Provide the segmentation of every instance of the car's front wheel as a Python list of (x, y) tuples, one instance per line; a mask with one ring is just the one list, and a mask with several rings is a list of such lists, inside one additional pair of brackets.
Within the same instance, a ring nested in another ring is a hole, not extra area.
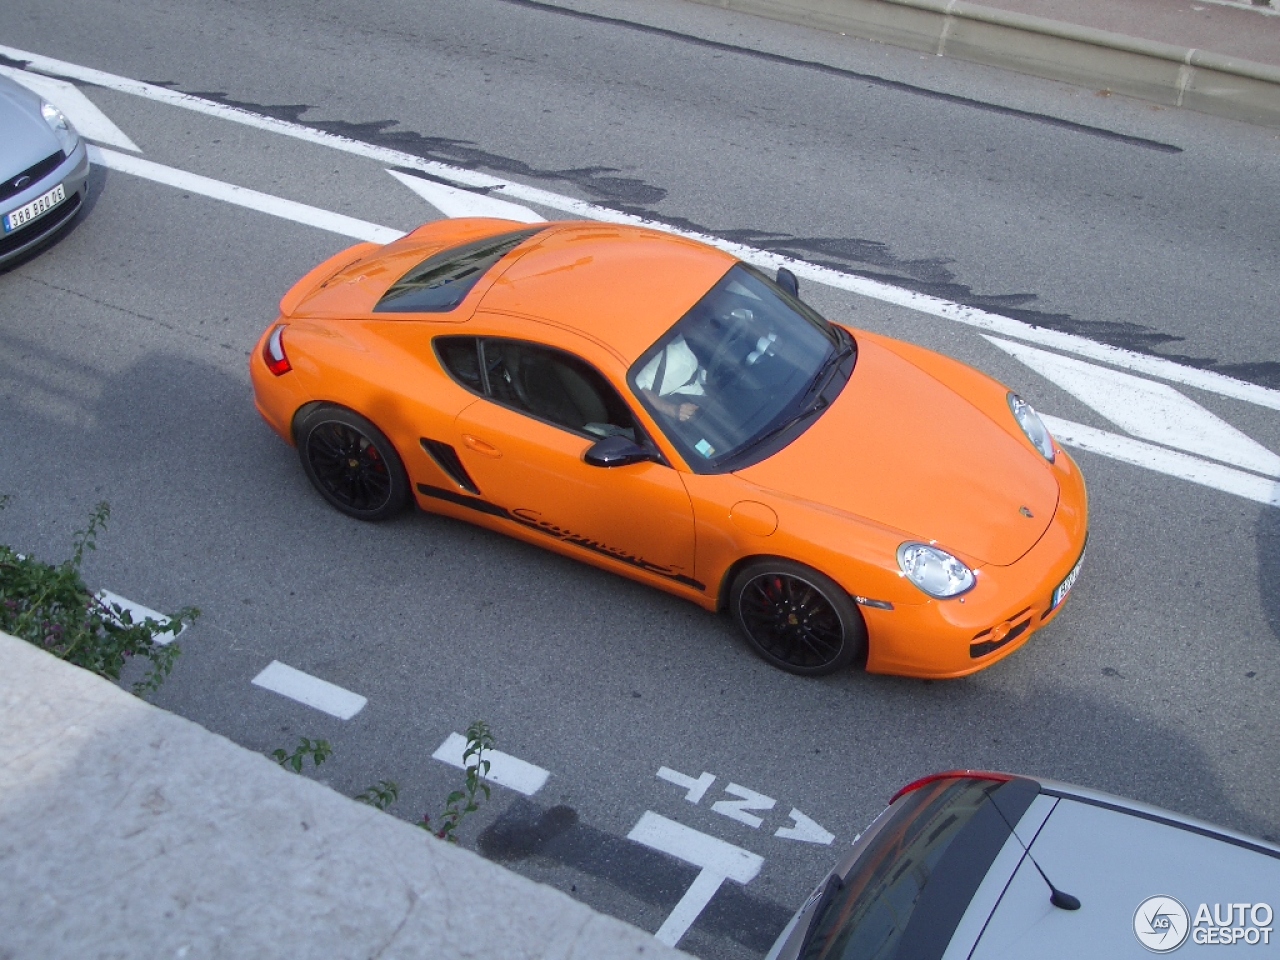
[(801, 564), (781, 559), (762, 559), (748, 564), (735, 576), (730, 589), (730, 610), (755, 652), (774, 666), (801, 675), (824, 675), (846, 668), (865, 651), (867, 634), (864, 621), (851, 597), (830, 578)]
[(304, 470), (317, 491), (334, 507), (351, 517), (367, 521), (385, 520), (402, 511), (410, 499), (409, 482), (402, 462), (390, 440), (369, 420), (345, 408), (324, 405), (307, 412), (298, 423), (295, 432), (297, 447)]

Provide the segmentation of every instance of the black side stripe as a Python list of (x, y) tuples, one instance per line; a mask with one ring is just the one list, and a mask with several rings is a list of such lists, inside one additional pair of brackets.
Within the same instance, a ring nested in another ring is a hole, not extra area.
[(641, 558), (612, 549), (598, 542), (559, 528), (552, 529), (547, 525), (533, 521), (480, 498), (420, 483), (416, 487), (420, 494), (511, 521), (525, 528), (534, 530), (554, 539), (570, 543), (692, 588), (705, 592), (706, 586), (697, 580), (651, 563)]
[(442, 500), (505, 519), (514, 519), (508, 511), (488, 501), (454, 491), (423, 484), (417, 484), (418, 493), (434, 498)]

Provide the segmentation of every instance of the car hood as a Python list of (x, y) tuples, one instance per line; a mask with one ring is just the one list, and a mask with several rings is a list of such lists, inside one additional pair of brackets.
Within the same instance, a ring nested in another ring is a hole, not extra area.
[(6, 180), (29, 168), (61, 148), (58, 140), (41, 115), (41, 100), (34, 93), (4, 77), (0, 77), (0, 181)]
[(1048, 464), (1032, 447), (938, 379), (872, 340), (862, 339), (853, 375), (837, 399), (806, 432), (774, 456), (736, 473), (744, 479), (782, 495), (832, 507), (900, 530), (911, 537), (932, 542), (971, 560), (1003, 566), (1015, 562), (1040, 539), (1056, 510), (1060, 490)]

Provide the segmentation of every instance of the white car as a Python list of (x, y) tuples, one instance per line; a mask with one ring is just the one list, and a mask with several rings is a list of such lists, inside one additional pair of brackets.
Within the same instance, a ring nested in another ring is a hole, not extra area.
[(959, 771), (927, 777), (905, 787), (857, 840), (848, 856), (826, 877), (782, 932), (766, 960), (946, 960), (1144, 958), (1186, 947), (1197, 956), (1205, 945), (1233, 945), (1225, 956), (1280, 957), (1273, 912), (1280, 906), (1280, 847), (1160, 809), (1062, 783), (998, 773)]
[(25, 87), (0, 74), (0, 266), (9, 263), (36, 249), (70, 224), (87, 197), (88, 159), (84, 142), (61, 111)]

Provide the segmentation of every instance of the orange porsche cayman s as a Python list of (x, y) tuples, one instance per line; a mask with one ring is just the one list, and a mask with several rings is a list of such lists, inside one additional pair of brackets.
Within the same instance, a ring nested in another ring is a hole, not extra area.
[(387, 519), (415, 500), (421, 508), (479, 524), (669, 591), (713, 611), (728, 609), (759, 656), (799, 675), (829, 673), (864, 658), (868, 671), (941, 678), (974, 673), (1009, 654), (1058, 613), (1078, 574), (1087, 532), (1087, 497), (1081, 475), (1026, 402), (980, 372), (920, 347), (829, 323), (798, 298), (796, 278), (783, 269), (775, 279), (715, 248), (661, 232), (596, 223), (521, 224), (489, 218), (433, 222), (385, 246), (358, 244), (317, 267), (290, 290), (249, 361), (258, 411), (299, 453), (303, 469), (320, 494), (339, 511), (363, 520)]

